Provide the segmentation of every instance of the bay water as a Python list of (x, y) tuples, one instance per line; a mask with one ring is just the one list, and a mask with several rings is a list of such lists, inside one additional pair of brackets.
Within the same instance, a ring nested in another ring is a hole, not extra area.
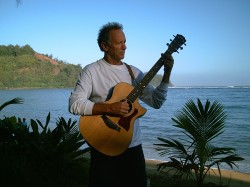
[[(245, 160), (236, 163), (239, 168), (234, 167), (233, 171), (238, 171), (246, 173), (250, 173), (250, 105), (250, 87), (185, 87), (175, 88), (169, 88), (167, 99), (161, 109), (153, 109), (142, 103), (140, 104), (147, 109), (147, 113), (141, 118), (140, 117), (141, 122), (143, 149), (146, 159), (167, 161), (169, 160), (168, 156), (161, 157), (156, 150), (156, 146), (153, 144), (161, 143), (157, 138), (159, 137), (167, 139), (169, 138), (181, 140), (184, 136), (180, 129), (174, 127), (172, 119), (176, 113), (182, 109), (186, 103), (191, 99), (197, 104), (197, 97), (202, 101), (203, 105), (208, 99), (211, 103), (217, 100), (224, 108), (227, 115), (224, 132), (216, 138), (214, 144), (220, 147), (232, 147), (236, 149), (236, 153), (245, 159)], [(79, 116), (72, 115), (68, 111), (68, 99), (72, 90), (71, 88), (69, 89), (35, 89), (13, 90), (0, 90), (0, 105), (7, 101), (17, 97), (24, 98), (24, 104), (10, 105), (4, 108), (0, 113), (0, 118), (14, 116), (27, 119), (28, 125), (30, 119), (38, 119), (44, 124), (49, 111), (51, 116), (50, 127), (54, 128), (55, 124), (59, 117), (63, 117), (67, 120), (70, 119), (79, 121)], [(223, 169), (231, 169), (228, 167), (223, 165)]]

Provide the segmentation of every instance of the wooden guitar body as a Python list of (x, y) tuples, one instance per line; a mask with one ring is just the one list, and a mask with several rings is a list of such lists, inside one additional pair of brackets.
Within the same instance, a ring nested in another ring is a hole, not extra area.
[[(127, 115), (119, 117), (115, 116), (104, 115), (82, 116), (80, 118), (79, 128), (81, 133), (88, 143), (100, 152), (107, 155), (111, 156), (115, 156), (120, 154), (124, 152), (128, 147), (131, 141), (133, 135), (134, 121), (138, 118), (142, 116), (146, 113), (146, 109), (140, 106), (137, 98), (134, 103), (129, 103), (131, 110)], [(129, 94), (134, 88), (133, 86), (127, 83), (118, 83), (114, 88), (112, 96), (106, 103), (112, 103), (120, 101), (126, 99)]]

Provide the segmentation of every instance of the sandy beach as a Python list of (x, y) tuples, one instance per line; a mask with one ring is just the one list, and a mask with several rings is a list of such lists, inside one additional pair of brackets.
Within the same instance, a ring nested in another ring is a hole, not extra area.
[[(221, 168), (222, 182), (223, 184), (232, 187), (250, 187), (250, 173), (242, 173), (234, 171), (228, 170), (222, 170)], [(220, 184), (220, 177), (219, 173), (217, 169), (213, 169), (207, 175), (206, 182), (212, 182), (218, 184)], [(153, 160), (146, 160), (146, 165), (148, 173), (149, 172), (156, 172), (157, 170), (157, 164), (161, 163), (163, 161)], [(164, 171), (167, 172), (167, 169)]]

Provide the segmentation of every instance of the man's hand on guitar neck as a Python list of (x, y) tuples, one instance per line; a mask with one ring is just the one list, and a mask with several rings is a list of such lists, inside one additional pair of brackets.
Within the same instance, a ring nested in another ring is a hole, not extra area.
[(164, 72), (162, 80), (162, 82), (169, 83), (171, 72), (174, 64), (174, 60), (172, 56), (173, 55), (166, 55), (162, 54), (161, 57), (162, 62), (164, 66)]
[(123, 100), (118, 102), (110, 103), (95, 103), (92, 111), (92, 115), (100, 115), (104, 114), (115, 115), (123, 116), (129, 113), (130, 107), (126, 99)]

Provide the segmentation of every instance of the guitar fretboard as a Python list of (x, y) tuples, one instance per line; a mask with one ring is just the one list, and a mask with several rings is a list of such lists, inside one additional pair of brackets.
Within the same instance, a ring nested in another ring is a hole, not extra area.
[(142, 93), (145, 88), (153, 78), (160, 69), (161, 68), (163, 64), (162, 65), (161, 59), (159, 59), (146, 75), (144, 77), (131, 92), (128, 96), (127, 99), (131, 102), (133, 103), (141, 94), (142, 96)]
[[(154, 65), (149, 71), (137, 85), (130, 93), (127, 98), (129, 101), (133, 103), (141, 94), (142, 96), (143, 91), (145, 88), (153, 78), (163, 65), (162, 60), (162, 56)], [(180, 48), (182, 49), (181, 45), (184, 44), (185, 44), (186, 40), (185, 39), (182, 35), (177, 34), (174, 40), (169, 44), (167, 45), (169, 46), (165, 53), (164, 52), (163, 56), (170, 55), (174, 52), (178, 52), (176, 51)]]

